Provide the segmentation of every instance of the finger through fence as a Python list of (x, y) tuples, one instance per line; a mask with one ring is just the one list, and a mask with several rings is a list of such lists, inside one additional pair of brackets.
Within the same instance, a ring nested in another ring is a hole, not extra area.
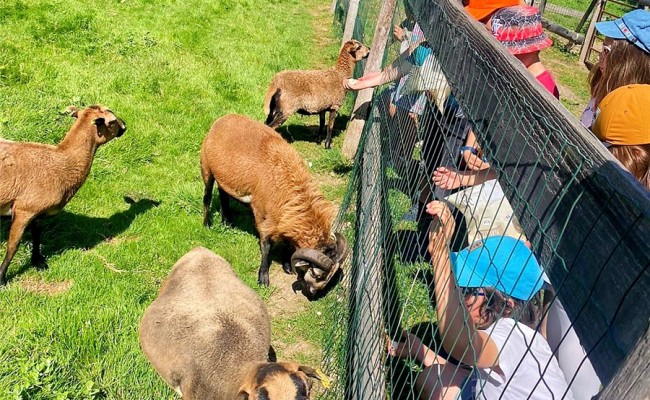
[[(649, 309), (636, 303), (650, 288), (650, 195), (621, 167), (592, 135), (478, 22), (470, 19), (455, 0), (410, 0), (396, 10), (393, 23), (409, 31), (409, 41), (425, 38), (410, 50), (406, 72), (397, 72), (395, 80), (375, 88), (372, 106), (356, 156), (348, 193), (338, 220), (348, 236), (354, 238), (354, 253), (332, 311), (336, 321), (326, 343), (325, 368), (339, 379), (324, 399), (419, 399), (457, 392), (460, 398), (589, 398), (602, 389), (600, 398), (643, 398), (650, 389), (643, 374), (648, 365), (637, 365), (648, 352)], [(354, 39), (370, 41), (380, 2), (360, 1)], [(385, 51), (385, 73), (401, 53), (398, 39), (375, 51)]]

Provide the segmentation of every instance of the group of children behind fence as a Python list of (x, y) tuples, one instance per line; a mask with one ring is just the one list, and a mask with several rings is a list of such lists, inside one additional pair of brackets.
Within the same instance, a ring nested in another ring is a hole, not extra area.
[[(423, 364), (424, 369), (418, 376), (415, 387), (420, 399), (522, 399), (589, 399), (599, 392), (601, 385), (560, 302), (547, 292), (542, 300), (542, 288), (550, 286), (523, 233), (516, 235), (470, 235), (467, 247), (455, 253), (449, 250), (456, 226), (451, 210), (440, 194), (493, 181), (497, 177), (462, 111), (457, 105), (444, 79), (430, 79), (430, 87), (421, 86), (415, 96), (406, 89), (420, 67), (428, 62), (429, 68), (424, 74), (439, 76), (442, 72), (429, 43), (425, 39), (407, 3), (407, 18), (413, 30), (407, 31), (406, 24), (394, 27), (395, 38), (405, 42), (400, 58), (384, 71), (344, 82), (347, 89), (358, 90), (376, 86), (396, 80), (401, 81), (390, 93), (389, 116), (394, 117), (396, 107), (401, 107), (418, 127), (422, 101), (427, 100), (442, 112), (451, 105), (456, 106), (453, 115), (465, 142), (446, 142), (445, 151), (453, 150), (459, 157), (457, 169), (452, 163), (436, 167), (431, 178), (437, 192), (420, 196), (421, 206), (433, 220), (428, 249), (432, 265), (438, 333), (445, 355), (435, 353), (417, 337), (406, 332), (396, 341), (389, 341), (388, 351), (392, 356), (413, 358)], [(650, 113), (646, 110), (650, 100), (650, 11), (635, 10), (616, 20), (596, 23), (596, 30), (605, 37), (599, 59), (589, 76), (591, 98), (580, 120), (646, 189), (650, 189)], [(533, 7), (519, 4), (519, 0), (470, 0), (464, 4), (466, 11), (485, 26), (546, 90), (558, 99), (560, 94), (553, 78), (540, 61), (539, 52), (553, 44), (544, 32), (539, 11)], [(413, 147), (395, 156), (411, 158)], [(541, 302), (548, 303), (548, 296), (553, 303), (542, 310)], [(479, 215), (486, 210), (469, 210)]]

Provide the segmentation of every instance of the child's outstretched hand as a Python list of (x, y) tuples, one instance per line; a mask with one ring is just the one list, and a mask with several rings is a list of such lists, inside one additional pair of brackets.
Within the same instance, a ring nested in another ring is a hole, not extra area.
[(357, 88), (358, 82), (358, 80), (357, 79), (349, 78), (350, 79), (345, 79), (343, 82), (343, 84), (346, 90), (359, 90), (358, 86)]
[(428, 250), (432, 256), (450, 241), (453, 235), (455, 228), (455, 223), (451, 211), (445, 202), (438, 201), (432, 201), (426, 205), (426, 212), (432, 216), (434, 221), (432, 229), (430, 232), (430, 240)]
[(417, 359), (417, 355), (422, 345), (420, 339), (416, 336), (405, 331), (403, 331), (402, 336), (400, 341), (392, 341), (388, 338), (387, 348), (388, 346), (388, 354), (393, 357)]
[(455, 169), (443, 167), (438, 167), (433, 173), (432, 180), (435, 185), (440, 188), (447, 190), (452, 190), (465, 185), (463, 181), (463, 176), (458, 173)]

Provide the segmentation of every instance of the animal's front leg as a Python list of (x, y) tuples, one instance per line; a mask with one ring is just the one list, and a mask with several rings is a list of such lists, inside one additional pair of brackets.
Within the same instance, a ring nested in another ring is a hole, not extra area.
[(42, 229), (37, 219), (31, 222), (32, 243), (33, 241), (31, 260), (31, 264), (39, 270), (43, 270), (48, 268), (46, 261), (40, 250), (41, 244), (41, 237)]
[(260, 237), (261, 263), (258, 274), (258, 284), (269, 287), (269, 271), (270, 263), (269, 256), (271, 244), (269, 238), (265, 237)]
[(331, 148), (333, 127), (338, 111), (339, 110), (331, 110), (329, 114), (329, 118), (327, 130), (327, 137), (325, 142), (325, 146), (326, 150)]
[(13, 213), (13, 220), (11, 224), (7, 245), (7, 249), (5, 258), (0, 266), (0, 286), (4, 286), (6, 283), (6, 273), (9, 265), (17, 250), (25, 229), (33, 217), (33, 215), (14, 208)]

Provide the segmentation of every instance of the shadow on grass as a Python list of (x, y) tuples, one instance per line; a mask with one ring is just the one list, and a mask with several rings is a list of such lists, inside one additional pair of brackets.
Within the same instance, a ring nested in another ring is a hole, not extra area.
[[(50, 257), (72, 249), (90, 249), (102, 242), (109, 240), (125, 231), (137, 216), (160, 204), (160, 202), (148, 199), (141, 199), (136, 201), (128, 197), (124, 197), (124, 201), (131, 206), (126, 210), (115, 214), (108, 218), (92, 217), (63, 211), (58, 215), (40, 220), (42, 227), (42, 252), (46, 259)], [(11, 279), (21, 274), (32, 266), (29, 261), (17, 268), (9, 268), (7, 278)], [(8, 219), (6, 224), (2, 223), (2, 241), (6, 240), (9, 223)], [(31, 234), (28, 228), (21, 244), (24, 245), (26, 240), (31, 243)]]
[[(297, 125), (299, 124), (285, 125), (281, 126), (276, 130), (290, 143), (297, 141), (302, 141), (318, 143), (319, 120), (317, 116), (310, 116), (316, 123), (312, 125)], [(345, 129), (350, 118), (348, 115), (337, 115), (334, 125), (332, 135), (332, 139), (338, 136)], [(326, 117), (325, 126), (323, 130), (323, 143), (326, 135), (328, 117)]]

